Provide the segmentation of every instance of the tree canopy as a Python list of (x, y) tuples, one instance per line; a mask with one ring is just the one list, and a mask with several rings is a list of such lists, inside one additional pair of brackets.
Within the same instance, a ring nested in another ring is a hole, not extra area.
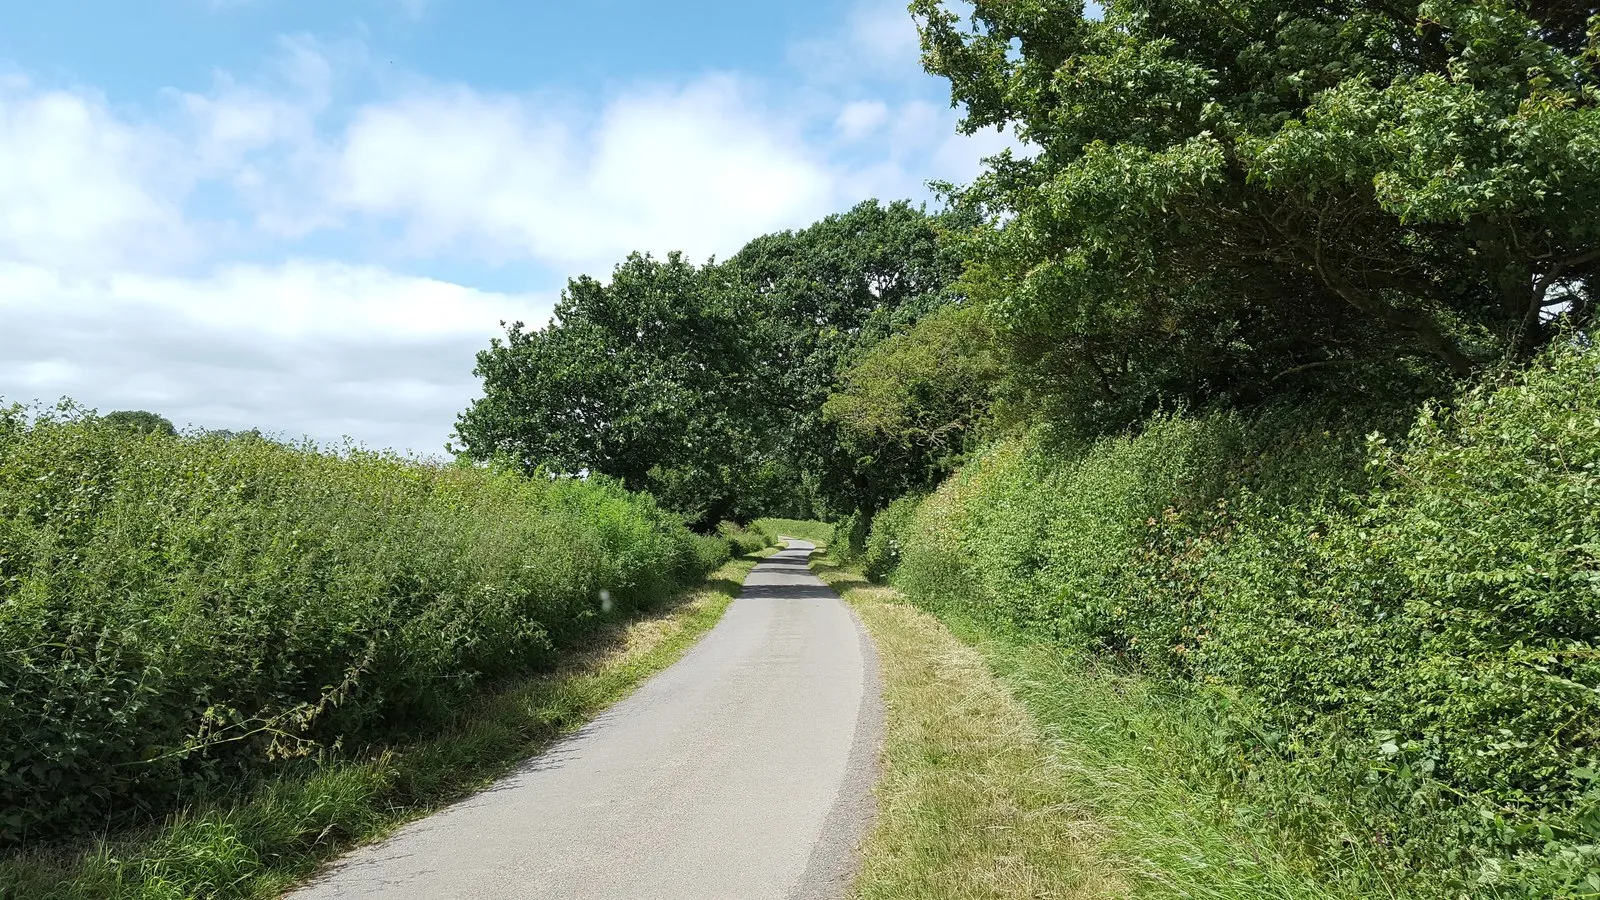
[(479, 356), (476, 373), (484, 379), (485, 394), (460, 417), (457, 434), (470, 455), (480, 458), (506, 457), (526, 470), (543, 469), (556, 473), (594, 472), (618, 478), (633, 490), (654, 490), (666, 503), (695, 516), (723, 512), (731, 492), (729, 467), (745, 450), (737, 406), (751, 379), (730, 293), (716, 288), (711, 269), (698, 267), (676, 253), (661, 261), (637, 253), (616, 267), (608, 284), (586, 276), (571, 280), (548, 327), (532, 331), (519, 322)]
[(877, 344), (840, 377), (838, 387), (822, 406), (825, 419), (837, 427), (840, 445), (861, 460), (869, 460), (887, 475), (898, 476), (898, 481), (883, 486), (889, 498), (930, 489), (977, 447), (990, 414), (1002, 368), (992, 348), (992, 335), (984, 310), (954, 302), (934, 310), (908, 331), (897, 333)]
[(903, 203), (867, 202), (804, 229), (759, 236), (725, 262), (631, 256), (605, 280), (574, 278), (547, 328), (514, 324), (478, 358), (485, 395), (459, 418), (459, 444), (472, 459), (506, 458), (526, 470), (611, 475), (698, 521), (759, 515), (826, 516), (880, 508), (902, 493), (929, 488), (972, 448), (1002, 399), (1008, 414), (1084, 437), (1128, 428), (1162, 407), (1246, 407), (1284, 398), (1362, 396), (1405, 403), (1504, 360), (1524, 360), (1567, 327), (1591, 322), (1600, 263), (1600, 48), (1588, 28), (1596, 7), (1558, 3), (1247, 0), (1114, 0), (1092, 16), (1078, 0), (977, 0), (959, 14), (942, 0), (914, 0), (927, 70), (948, 79), (967, 131), (1007, 129), (1018, 139), (969, 185), (944, 185), (948, 209), (932, 216)]
[(1588, 321), (1600, 259), (1600, 124), (1593, 41), (1582, 30), (1594, 8), (1553, 3), (1251, 0), (1116, 0), (1096, 19), (1076, 0), (976, 0), (966, 21), (938, 0), (916, 0), (928, 69), (951, 80), (953, 101), (966, 106), (965, 129), (1011, 128), (1023, 143), (954, 195), (986, 222), (970, 234), (968, 290), (989, 307), (1018, 368), (1017, 384), (1092, 427), (1131, 422), (1159, 402), (1245, 402), (1291, 388), (1364, 389), (1465, 374), (1507, 356), (1524, 358), (1552, 337), (1560, 320)]
[(736, 289), (749, 299), (748, 333), (762, 350), (754, 354), (761, 383), (777, 388), (769, 423), (777, 429), (772, 449), (794, 462), (806, 487), (808, 514), (848, 512), (858, 506), (873, 510), (897, 496), (909, 475), (903, 470), (908, 461), (863, 452), (842, 440), (835, 423), (823, 414), (823, 406), (845, 372), (891, 334), (905, 330), (954, 297), (948, 289), (963, 269), (959, 255), (940, 241), (940, 232), (963, 221), (951, 215), (930, 217), (903, 202), (883, 206), (871, 201), (803, 230), (758, 237), (728, 261), (726, 268)]
[(101, 418), (106, 423), (144, 433), (173, 436), (178, 434), (174, 424), (168, 419), (156, 413), (142, 410), (118, 410), (106, 414)]
[(939, 221), (904, 202), (883, 205), (871, 200), (802, 230), (760, 236), (726, 262), (697, 266), (676, 253), (661, 261), (638, 253), (620, 264), (606, 283), (587, 276), (571, 280), (548, 326), (536, 330), (515, 322), (479, 356), (476, 372), (484, 381), (484, 396), (461, 415), (456, 432), (464, 452), (477, 459), (507, 458), (526, 470), (604, 474), (653, 493), (694, 521), (765, 514), (815, 515), (852, 509), (863, 495), (890, 499), (905, 477), (884, 468), (897, 462), (861, 455), (842, 445), (821, 409), (842, 373), (871, 347), (946, 301), (961, 262), (938, 242)]

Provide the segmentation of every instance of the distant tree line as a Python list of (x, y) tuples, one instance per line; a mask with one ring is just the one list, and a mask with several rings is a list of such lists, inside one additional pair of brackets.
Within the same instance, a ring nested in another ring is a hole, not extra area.
[[(851, 374), (881, 345), (905, 357), (906, 334), (933, 311), (964, 304), (953, 288), (963, 263), (940, 235), (960, 221), (956, 214), (930, 215), (902, 201), (885, 205), (870, 201), (802, 230), (758, 237), (728, 260), (697, 265), (677, 253), (660, 260), (637, 253), (616, 267), (606, 283), (588, 276), (572, 279), (546, 328), (514, 323), (479, 356), (476, 372), (484, 381), (484, 396), (461, 415), (457, 430), (461, 450), (472, 459), (508, 459), (527, 471), (603, 473), (652, 494), (696, 522), (775, 515), (805, 518), (835, 516), (935, 484), (968, 441), (965, 421), (928, 433), (864, 410), (873, 395), (870, 374)], [(857, 399), (828, 404), (841, 391)]]

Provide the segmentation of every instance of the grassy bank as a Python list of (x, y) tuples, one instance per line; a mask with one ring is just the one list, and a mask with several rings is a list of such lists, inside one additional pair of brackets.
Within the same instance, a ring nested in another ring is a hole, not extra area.
[(676, 659), (718, 621), (755, 561), (747, 558), (730, 562), (711, 575), (705, 586), (647, 613), (613, 624), (587, 637), (555, 672), (510, 684), (478, 698), (437, 736), (411, 743), (376, 745), (327, 765), (304, 764), (301, 771), (280, 776), (241, 802), (197, 805), (144, 832), (102, 842), (86, 852), (50, 851), (14, 855), (0, 861), (0, 895), (11, 900), (179, 900), (183, 898), (272, 898), (312, 872), (319, 863), (356, 844), (379, 838), (399, 825), (482, 788), (561, 735), (574, 730)]
[(1151, 681), (1113, 674), (1046, 646), (960, 620), (947, 623), (829, 559), (815, 567), (860, 613), (879, 650), (889, 715), (877, 825), (865, 847), (857, 898), (1179, 897), (1192, 898), (1342, 898), (1391, 896), (1381, 881), (1329, 883), (1285, 846), (1275, 825), (1220, 800), (1204, 782), (1191, 782), (1192, 760), (1211, 740), (1203, 713)]
[[(1073, 680), (1084, 663), (1114, 675), (1145, 708), (1169, 707), (1185, 724), (1170, 741), (1191, 777), (1244, 816), (1267, 821), (1330, 883), (1453, 897), (1600, 897), (1600, 765), (1600, 425), (1600, 354), (1574, 343), (1553, 348), (1529, 369), (1466, 388), (1449, 401), (1388, 422), (1357, 412), (1278, 407), (1253, 414), (1160, 415), (1130, 433), (1065, 447), (1038, 431), (998, 442), (907, 513), (880, 515), (869, 543), (896, 549), (892, 582), (922, 608), (1042, 645), (1063, 668), (1018, 670), (1027, 690), (1049, 708), (1078, 701), (1101, 680)], [(997, 656), (1004, 668), (1035, 657), (1012, 647)]]

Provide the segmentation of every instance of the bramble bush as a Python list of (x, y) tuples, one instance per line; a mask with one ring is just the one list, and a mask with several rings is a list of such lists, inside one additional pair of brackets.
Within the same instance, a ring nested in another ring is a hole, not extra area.
[(728, 558), (725, 540), (695, 537), (651, 499), (604, 480), (532, 479), (488, 468), (426, 463), (355, 449), (332, 453), (245, 436), (170, 435), (119, 428), (71, 407), (37, 411), (0, 409), (0, 843), (33, 843), (147, 818), (222, 786), (270, 772), (278, 763), (437, 723), (482, 682), (537, 670), (599, 622), (662, 597)]
[(1437, 896), (1591, 896), (1600, 892), (1600, 508), (1600, 354), (1572, 342), (1551, 347), (1532, 368), (1466, 389), (1449, 404), (1424, 406), (1410, 426), (1368, 436), (1375, 420), (1287, 408), (1245, 420), (1231, 414), (1156, 417), (1139, 434), (1107, 439), (1077, 453), (1054, 451), (1033, 436), (1002, 442), (961, 471), (916, 509), (894, 581), (919, 602), (1121, 660), (1213, 710), (1218, 741), (1193, 770), (1241, 802), (1261, 807), (1327, 867), (1356, 855), (1379, 859), (1396, 881)]

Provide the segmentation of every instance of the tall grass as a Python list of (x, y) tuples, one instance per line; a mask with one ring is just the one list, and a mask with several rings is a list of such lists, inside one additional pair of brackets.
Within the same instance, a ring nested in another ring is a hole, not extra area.
[(696, 538), (651, 500), (602, 481), (531, 480), (495, 470), (432, 464), (358, 450), (331, 453), (249, 437), (139, 435), (68, 407), (44, 412), (12, 408), (0, 413), (0, 779), (0, 842), (31, 844), (136, 822), (271, 773), (296, 758), (325, 757), (378, 735), (390, 737), (436, 724), (484, 682), (538, 670), (599, 624), (700, 576), (728, 558), (725, 541)]
[(813, 563), (819, 574), (857, 609), (878, 647), (889, 710), (877, 825), (865, 846), (857, 897), (1214, 898), (1218, 900), (1322, 900), (1389, 895), (1380, 875), (1367, 870), (1335, 882), (1315, 870), (1267, 824), (1210, 792), (1205, 779), (1192, 777), (1212, 737), (1208, 710), (1186, 691), (1170, 689), (1158, 680), (1121, 672), (1017, 631), (980, 625), (947, 610), (941, 620), (916, 609), (891, 588), (874, 586), (832, 559)]
[(984, 660), (1029, 712), (1043, 733), (1057, 765), (1060, 796), (1101, 826), (1101, 851), (1137, 897), (1243, 900), (1428, 897), (1431, 892), (1409, 893), (1369, 854), (1349, 855), (1339, 867), (1318, 866), (1295, 842), (1283, 840), (1269, 804), (1256, 805), (1253, 798), (1213, 792), (1204, 767), (1216, 741), (1214, 713), (1207, 701), (1169, 682), (1126, 672), (1020, 635), (953, 619), (954, 632), (980, 650)]
[(1128, 896), (1128, 885), (1103, 851), (1107, 829), (1063, 791), (1063, 772), (1038, 726), (973, 648), (956, 639), (938, 619), (901, 601), (894, 590), (870, 584), (831, 558), (812, 562), (818, 573), (857, 610), (877, 649), (887, 711), (875, 825), (862, 848), (861, 868), (851, 895), (862, 900), (929, 898), (969, 900), (1036, 897), (1082, 900)]
[(1600, 354), (1574, 344), (1556, 347), (1528, 372), (1464, 391), (1448, 408), (1425, 408), (1407, 430), (1365, 440), (1372, 420), (1291, 409), (1257, 416), (1157, 416), (1142, 431), (1064, 452), (1030, 436), (997, 444), (896, 525), (902, 561), (893, 581), (920, 603), (1195, 690), (1194, 708), (1210, 709), (1211, 735), (1196, 757), (1220, 794), (1258, 810), (1332, 877), (1382, 868), (1377, 893), (1403, 883), (1424, 894), (1475, 896), (1600, 896), (1600, 555)]

